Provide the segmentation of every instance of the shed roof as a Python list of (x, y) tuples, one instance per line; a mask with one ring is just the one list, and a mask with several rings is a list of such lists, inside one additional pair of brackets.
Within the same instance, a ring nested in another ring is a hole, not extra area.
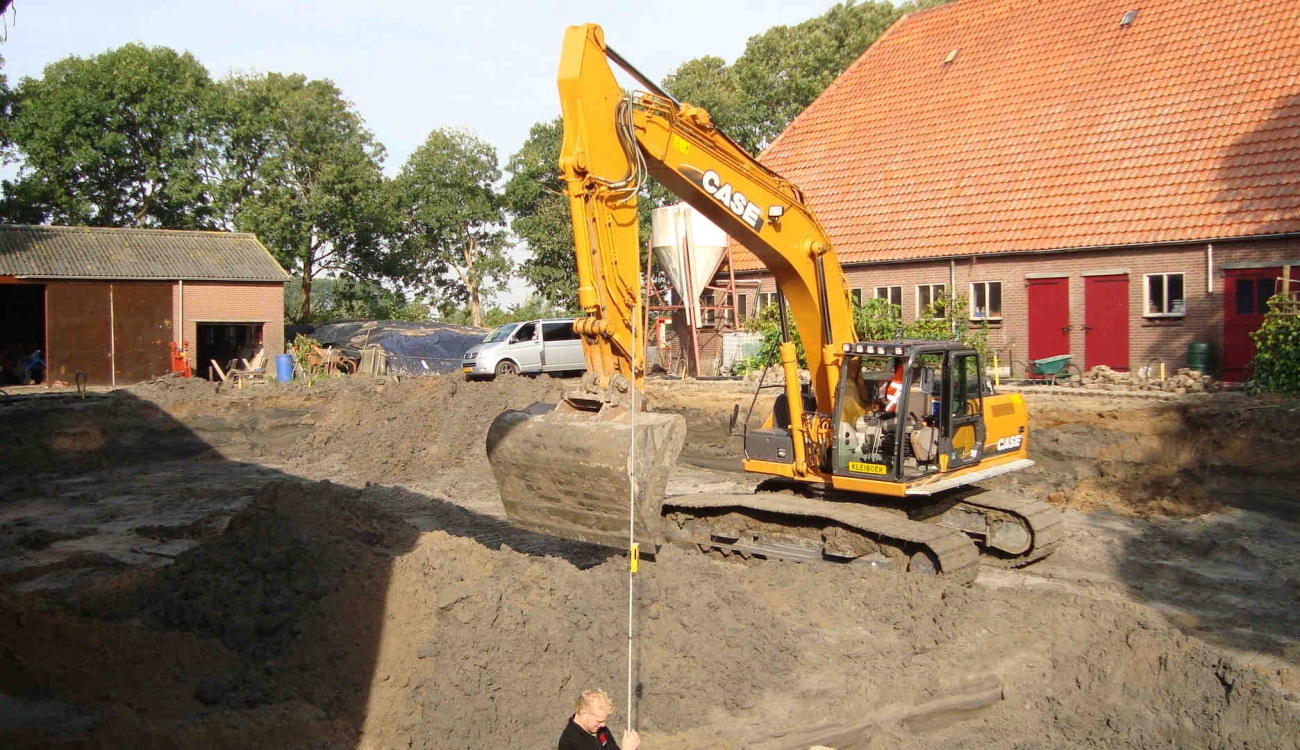
[(253, 234), (200, 231), (58, 226), (0, 225), (0, 276), (85, 279), (235, 281), (286, 282), (290, 278)]
[[(1194, 241), (1300, 232), (1300, 2), (1284, 0), (964, 0), (901, 18), (780, 135), (761, 160), (802, 188), (845, 263), (933, 258), (1009, 252)], [(754, 257), (742, 249), (734, 256), (739, 270), (762, 268)]]

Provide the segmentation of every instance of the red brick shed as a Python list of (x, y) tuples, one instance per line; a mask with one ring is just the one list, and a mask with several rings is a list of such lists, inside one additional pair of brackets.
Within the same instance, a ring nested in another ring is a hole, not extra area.
[[(760, 160), (801, 187), (830, 235), (854, 296), (890, 298), (910, 322), (939, 291), (969, 295), (972, 321), (989, 323), (991, 344), (1019, 362), (1069, 352), (1077, 365), (1140, 368), (1153, 359), (1181, 367), (1191, 342), (1211, 344), (1219, 373), (1237, 379), (1254, 352), (1249, 338), (1283, 264), (1300, 264), (1300, 9), (1294, 0), (963, 0), (902, 18), (811, 104), (763, 154)], [(737, 246), (734, 266), (738, 280), (761, 282), (745, 309), (767, 300), (775, 286), (754, 257)]]
[(0, 225), (0, 349), (4, 363), (3, 382), (13, 382), (12, 368), (19, 357), (39, 348), (43, 353), (49, 380), (73, 381), (77, 372), (84, 372), (90, 384), (119, 385), (144, 380), (170, 371), (170, 343), (188, 343), (197, 374), (206, 374), (210, 358), (224, 364), (236, 356), (250, 357), (261, 348), (268, 356), (283, 352), (283, 286), (289, 277), (260, 242), (251, 234), (168, 230), (49, 226)]

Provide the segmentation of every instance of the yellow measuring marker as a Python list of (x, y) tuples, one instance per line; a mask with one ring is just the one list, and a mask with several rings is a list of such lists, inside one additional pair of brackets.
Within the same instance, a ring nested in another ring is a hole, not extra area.
[(637, 573), (639, 565), (639, 543), (632, 543), (630, 550), (630, 573)]

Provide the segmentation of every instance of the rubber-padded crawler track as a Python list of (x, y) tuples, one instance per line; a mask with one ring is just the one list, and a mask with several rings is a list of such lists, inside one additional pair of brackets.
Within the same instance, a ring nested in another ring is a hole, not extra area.
[(966, 584), (972, 582), (978, 573), (980, 554), (974, 542), (964, 533), (934, 525), (909, 520), (903, 515), (864, 505), (808, 498), (790, 494), (724, 494), (703, 493), (665, 498), (664, 513), (674, 510), (690, 511), (745, 510), (810, 519), (820, 519), (847, 527), (874, 538), (928, 550), (937, 561), (940, 575), (947, 579)]
[(1003, 557), (987, 554), (981, 556), (981, 562), (985, 565), (1016, 568), (1028, 565), (1049, 556), (1066, 537), (1066, 529), (1063, 515), (1052, 506), (1040, 500), (1024, 498), (997, 491), (987, 491), (962, 498), (962, 504), (999, 511), (1019, 517), (1027, 524), (1033, 537), (1033, 545), (1028, 551), (1013, 557)]

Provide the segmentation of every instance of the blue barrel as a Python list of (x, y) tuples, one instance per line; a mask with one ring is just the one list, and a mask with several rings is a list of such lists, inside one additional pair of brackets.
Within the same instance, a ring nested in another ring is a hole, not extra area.
[(288, 382), (292, 380), (293, 376), (293, 355), (289, 354), (281, 354), (276, 356), (276, 376), (278, 381), (283, 382)]

